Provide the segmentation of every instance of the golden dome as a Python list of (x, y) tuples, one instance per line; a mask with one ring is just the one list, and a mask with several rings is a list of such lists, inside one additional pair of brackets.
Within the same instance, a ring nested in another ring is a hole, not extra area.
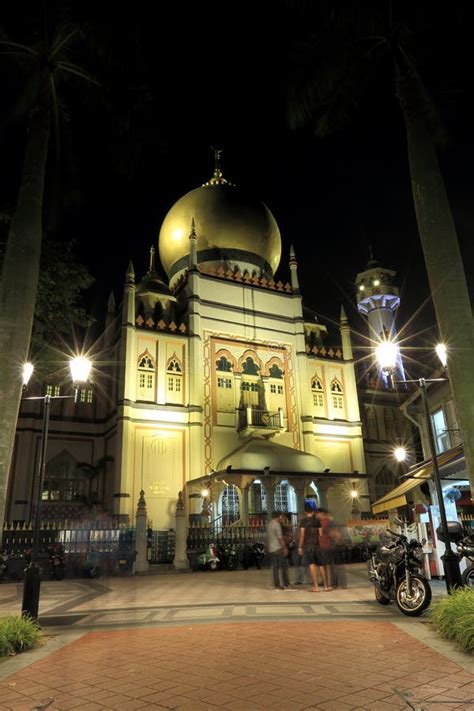
[(159, 252), (161, 262), (171, 281), (188, 266), (191, 225), (194, 218), (197, 241), (198, 263), (216, 267), (222, 265), (226, 268), (237, 266), (242, 272), (246, 270), (270, 277), (274, 275), (281, 257), (281, 240), (279, 228), (273, 215), (264, 203), (251, 197), (225, 180), (217, 165), (213, 178), (206, 184), (187, 193), (174, 204), (165, 217), (159, 236)]

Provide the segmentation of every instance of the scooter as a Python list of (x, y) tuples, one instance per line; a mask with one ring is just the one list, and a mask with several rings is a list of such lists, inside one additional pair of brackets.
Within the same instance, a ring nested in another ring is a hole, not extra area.
[(246, 571), (249, 567), (256, 566), (257, 569), (260, 570), (265, 554), (265, 545), (258, 541), (254, 541), (256, 542), (246, 544), (243, 551), (243, 566)]
[[(462, 581), (463, 585), (470, 588), (474, 588), (474, 534), (464, 535), (464, 530), (462, 524), (456, 521), (448, 521), (448, 526), (450, 541), (456, 545), (458, 559), (460, 561), (465, 557), (470, 563), (462, 574)], [(437, 529), (437, 535), (440, 541), (445, 542), (444, 530), (441, 524)]]
[(196, 561), (196, 569), (208, 569), (212, 571), (216, 571), (220, 562), (218, 555), (217, 549), (214, 543), (210, 543), (206, 551), (199, 555)]
[(8, 561), (9, 557), (7, 552), (3, 550), (0, 554), (0, 581), (1, 581), (7, 576), (8, 568)]
[(239, 561), (236, 548), (234, 544), (230, 543), (218, 543), (217, 546), (217, 553), (219, 558), (221, 562), (221, 568), (229, 570), (237, 570)]
[(50, 577), (56, 580), (64, 580), (66, 567), (65, 562), (64, 546), (60, 543), (53, 543), (48, 547), (50, 570)]

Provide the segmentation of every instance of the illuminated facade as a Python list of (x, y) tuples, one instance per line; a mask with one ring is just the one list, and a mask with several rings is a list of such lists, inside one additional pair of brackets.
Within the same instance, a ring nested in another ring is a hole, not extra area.
[[(178, 491), (193, 491), (187, 483), (226, 469), (232, 473), (241, 467), (241, 487), (222, 480), (213, 482), (213, 516), (252, 514), (279, 506), (300, 514), (304, 496), (312, 492), (342, 520), (369, 509), (362, 434), (349, 325), (342, 310), (339, 332), (331, 343), (326, 326), (304, 316), (294, 251), (290, 250), (290, 283), (283, 283), (276, 274), (282, 250), (278, 225), (267, 207), (224, 180), (217, 157), (212, 180), (178, 200), (165, 218), (159, 237), (159, 255), (169, 281), (166, 285), (155, 271), (155, 250), (151, 250), (149, 272), (138, 282), (131, 263), (127, 271), (120, 309), (110, 299), (103, 342), (108, 366), (97, 366), (106, 376), (98, 377), (94, 404), (81, 403), (80, 415), (72, 410), (52, 413), (44, 503), (46, 518), (67, 507), (66, 487), (52, 482), (77, 476), (75, 464), (81, 461), (93, 463), (105, 456), (112, 457), (92, 484), (95, 498), (109, 512), (133, 518), (140, 491), (144, 490), (150, 519), (156, 529), (172, 528)], [(37, 455), (39, 424), (31, 405), (29, 413), (22, 410), (9, 496), (9, 519), (28, 519), (31, 499), (31, 476)], [(199, 513), (201, 503), (187, 498), (190, 513)], [(78, 501), (69, 501), (72, 516)], [(357, 490), (356, 507), (349, 492)]]

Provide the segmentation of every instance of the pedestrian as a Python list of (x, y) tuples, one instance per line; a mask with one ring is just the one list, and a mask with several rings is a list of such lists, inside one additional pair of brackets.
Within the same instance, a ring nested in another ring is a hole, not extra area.
[(288, 550), (283, 535), (282, 526), (283, 516), (281, 512), (275, 511), (272, 515), (271, 521), (267, 524), (267, 549), (270, 555), (272, 564), (272, 574), (274, 590), (287, 590), (291, 589), (289, 580), (288, 559), (287, 560)]
[(331, 572), (333, 565), (333, 554), (334, 540), (332, 535), (333, 521), (333, 517), (326, 508), (319, 508), (317, 515), (320, 524), (319, 535), (319, 560), (321, 567), (321, 573), (323, 578), (325, 591), (329, 591), (333, 589), (332, 585)]
[[(308, 566), (311, 578), (312, 585), (311, 592), (319, 592), (318, 579), (318, 566), (321, 565), (320, 560), (319, 537), (320, 522), (315, 514), (315, 502), (308, 499), (305, 503), (305, 517), (301, 522), (300, 526), (299, 545), (298, 552), (303, 558), (303, 564)], [(323, 580), (324, 590), (328, 589), (326, 573), (324, 566), (320, 568)]]

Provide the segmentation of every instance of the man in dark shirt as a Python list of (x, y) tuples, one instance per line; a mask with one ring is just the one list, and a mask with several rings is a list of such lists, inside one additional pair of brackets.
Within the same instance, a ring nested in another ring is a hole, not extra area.
[[(302, 564), (308, 566), (311, 578), (313, 592), (319, 592), (318, 579), (318, 566), (320, 563), (318, 555), (319, 545), (319, 533), (320, 523), (315, 514), (315, 509), (313, 501), (305, 501), (305, 517), (300, 523), (298, 552), (302, 557)], [(327, 589), (327, 583), (324, 569), (320, 568), (323, 579), (325, 589)]]

